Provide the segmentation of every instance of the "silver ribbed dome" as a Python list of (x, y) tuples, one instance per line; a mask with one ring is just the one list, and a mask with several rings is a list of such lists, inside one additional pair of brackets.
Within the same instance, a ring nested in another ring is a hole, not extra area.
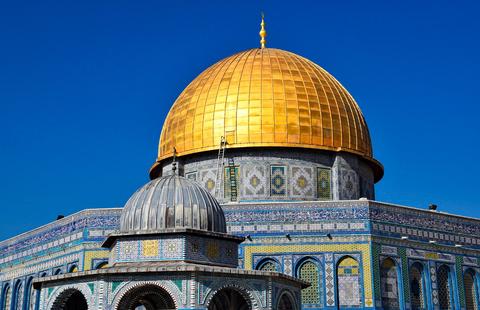
[(120, 223), (120, 230), (122, 233), (157, 232), (166, 230), (186, 228), (225, 233), (226, 229), (225, 217), (222, 209), (214, 197), (204, 189), (196, 183), (177, 175), (170, 175), (155, 179), (146, 184), (134, 193), (127, 202), (122, 212)]

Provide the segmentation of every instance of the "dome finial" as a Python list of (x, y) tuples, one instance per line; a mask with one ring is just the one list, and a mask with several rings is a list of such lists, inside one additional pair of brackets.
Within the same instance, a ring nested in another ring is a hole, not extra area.
[(259, 34), (261, 38), (260, 43), (261, 43), (261, 47), (262, 49), (265, 48), (266, 40), (267, 33), (265, 29), (264, 15), (263, 11), (261, 15), (262, 16), (262, 20), (260, 26), (261, 24), (261, 29), (259, 33)]

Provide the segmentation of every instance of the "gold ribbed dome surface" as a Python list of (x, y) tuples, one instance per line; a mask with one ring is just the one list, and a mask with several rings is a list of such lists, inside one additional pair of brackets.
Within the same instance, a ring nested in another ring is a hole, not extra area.
[(354, 153), (381, 165), (373, 159), (371, 143), (367, 124), (358, 105), (350, 94), (333, 76), (311, 61), (293, 53), (273, 48), (263, 48), (244, 51), (221, 60), (204, 71), (188, 85), (176, 100), (167, 116), (161, 134), (158, 152), (158, 161), (172, 156), (174, 147), (178, 156), (218, 149), (222, 135), (227, 138), (228, 148), (255, 147), (296, 147), (348, 152)]

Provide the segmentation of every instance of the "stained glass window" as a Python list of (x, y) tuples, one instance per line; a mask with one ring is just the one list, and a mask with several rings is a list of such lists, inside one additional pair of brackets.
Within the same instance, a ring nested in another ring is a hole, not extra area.
[(330, 200), (331, 198), (331, 170), (327, 168), (317, 168), (317, 195), (319, 199), (324, 200)]
[(421, 310), (425, 309), (425, 301), (424, 292), (425, 292), (423, 276), (423, 267), (420, 263), (415, 263), (410, 267), (409, 276), (410, 286), (410, 290), (411, 304), (412, 310)]
[(340, 308), (341, 307), (361, 306), (360, 279), (359, 265), (357, 261), (351, 257), (346, 257), (339, 262), (337, 269), (337, 291)]
[(475, 272), (472, 270), (467, 270), (464, 274), (465, 297), (466, 307), (467, 310), (478, 310), (477, 289), (476, 290)]
[(305, 261), (300, 267), (298, 271), (298, 277), (301, 279), (310, 283), (309, 287), (302, 290), (301, 293), (302, 304), (320, 304), (319, 283), (319, 271), (317, 266), (314, 262), (310, 261)]
[(451, 300), (452, 296), (451, 291), (450, 274), (450, 270), (448, 266), (442, 265), (437, 272), (437, 279), (438, 293), (440, 310), (449, 310), (453, 308), (451, 306), (452, 304)]
[(268, 260), (260, 264), (258, 269), (264, 271), (276, 272), (277, 271), (277, 267), (275, 262), (270, 260)]
[(395, 263), (391, 258), (386, 258), (382, 263), (380, 269), (381, 290), (382, 304), (384, 309), (398, 309), (400, 308), (398, 292), (398, 288), (397, 267)]

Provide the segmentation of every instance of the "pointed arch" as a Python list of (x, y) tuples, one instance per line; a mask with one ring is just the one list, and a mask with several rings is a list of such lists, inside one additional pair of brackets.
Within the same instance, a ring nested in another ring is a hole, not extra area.
[(14, 287), (14, 291), (12, 297), (12, 305), (10, 309), (17, 310), (22, 310), (23, 308), (24, 287), (22, 280), (18, 280), (15, 284)]
[(453, 298), (453, 292), (452, 277), (450, 267), (446, 265), (441, 265), (437, 270), (437, 282), (438, 290), (439, 306), (440, 310), (448, 310), (453, 309), (454, 305)]
[(337, 266), (337, 297), (340, 308), (346, 308), (357, 307), (361, 306), (362, 302), (361, 288), (360, 275), (360, 266), (358, 261), (354, 258), (350, 256), (344, 256), (338, 261)]
[(51, 310), (88, 310), (88, 306), (87, 299), (83, 293), (79, 290), (74, 288), (69, 288), (64, 290), (58, 295), (53, 304)]
[(399, 287), (398, 276), (398, 268), (397, 264), (394, 259), (388, 257), (383, 260), (380, 265), (380, 275), (381, 293), (382, 303), (383, 309), (388, 310), (395, 310), (400, 309)]
[(25, 309), (32, 310), (36, 309), (35, 308), (36, 295), (36, 291), (33, 287), (33, 281), (34, 277), (32, 276), (28, 278), (27, 278), (25, 286), (25, 296), (24, 300), (25, 306), (26, 304)]
[(309, 287), (302, 289), (301, 296), (302, 304), (317, 305), (321, 303), (321, 273), (319, 267), (318, 261), (310, 257), (306, 257), (300, 261), (297, 265), (296, 270), (296, 276), (301, 279), (310, 283)]
[(279, 296), (277, 303), (277, 307), (274, 309), (281, 310), (297, 310), (297, 307), (294, 296), (290, 291), (284, 290)]
[(469, 268), (464, 272), (464, 281), (465, 295), (466, 309), (469, 310), (479, 310), (479, 305), (478, 284), (476, 272), (473, 269)]
[(225, 287), (215, 292), (212, 297), (209, 301), (208, 306), (208, 310), (251, 310), (252, 308), (251, 303), (247, 295), (244, 291), (234, 287)]
[(11, 305), (11, 297), (12, 291), (9, 283), (4, 287), (2, 294), (2, 309), (10, 309)]
[(419, 262), (414, 262), (410, 267), (409, 272), (410, 294), (411, 304), (412, 310), (421, 310), (426, 309), (426, 291), (425, 270), (423, 265)]
[(266, 258), (264, 259), (263, 259), (258, 263), (256, 268), (257, 270), (274, 272), (278, 272), (280, 271), (279, 264), (275, 259), (271, 258)]

